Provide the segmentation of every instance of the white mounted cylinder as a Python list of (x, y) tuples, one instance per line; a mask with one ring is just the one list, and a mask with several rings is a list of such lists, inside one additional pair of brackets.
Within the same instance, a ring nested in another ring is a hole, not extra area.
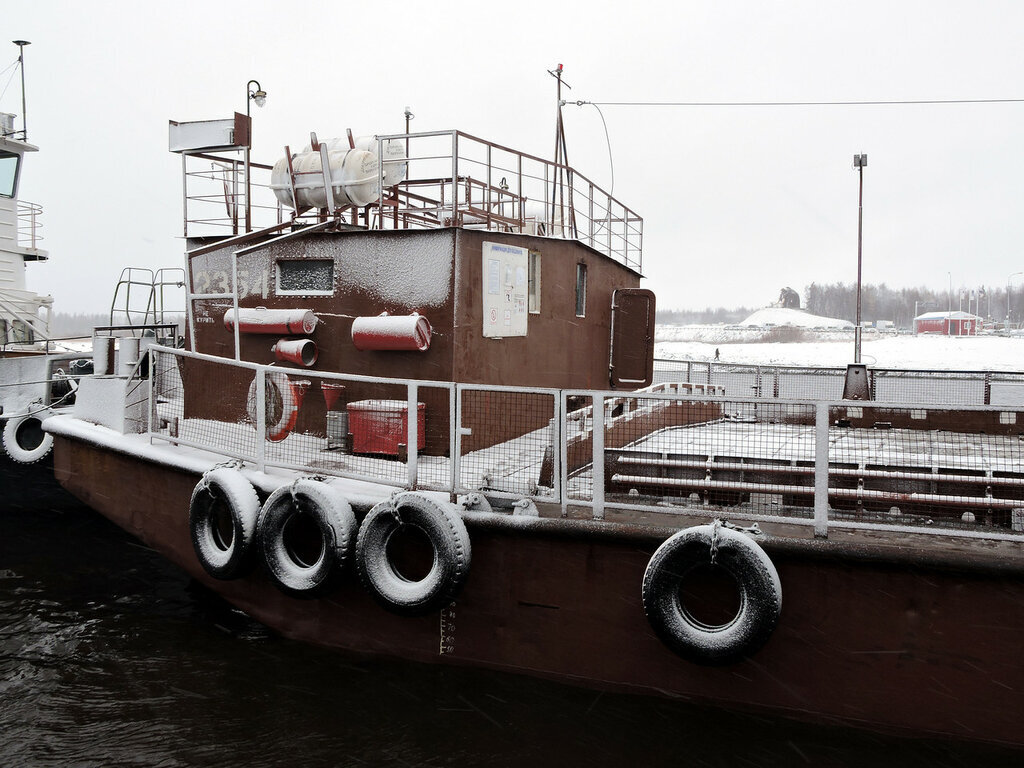
[(120, 339), (118, 354), (118, 371), (120, 375), (130, 375), (139, 359), (139, 339), (132, 337), (126, 337)]
[(112, 375), (114, 372), (115, 354), (115, 340), (113, 337), (93, 336), (93, 369), (95, 375)]
[[(395, 185), (405, 180), (408, 166), (405, 149), (404, 141), (396, 139), (381, 140), (381, 153), (383, 161), (383, 185), (387, 187)], [(368, 151), (376, 155), (378, 151), (378, 140), (373, 136), (361, 136), (354, 139), (355, 149)], [(329, 144), (330, 149), (337, 141), (339, 149), (344, 148), (340, 145), (341, 139), (333, 139)], [(349, 146), (346, 138), (344, 147)]]
[[(364, 206), (377, 201), (379, 166), (376, 152), (349, 149), (335, 150), (328, 149), (329, 176), (335, 205), (340, 207), (347, 205)], [(294, 188), (298, 207), (327, 208), (328, 204), (320, 153), (316, 151), (305, 151), (292, 156), (292, 169), (295, 173)], [(287, 158), (281, 158), (273, 167), (270, 186), (278, 200), (284, 205), (292, 207), (292, 191)]]
[[(241, 308), (238, 311), (240, 333), (307, 335), (313, 333), (318, 322), (318, 318), (311, 310), (299, 309), (269, 309), (265, 307)], [(232, 307), (225, 313), (223, 321), (226, 330), (234, 331), (235, 311)]]
[(373, 317), (357, 317), (352, 322), (352, 337), (354, 346), (361, 351), (375, 350), (390, 351), (426, 351), (430, 346), (432, 330), (426, 318), (416, 313), (406, 316), (394, 316), (384, 315)]
[(314, 366), (318, 357), (318, 348), (315, 342), (309, 339), (282, 339), (273, 345), (272, 351), (278, 361), (289, 362), (306, 367)]

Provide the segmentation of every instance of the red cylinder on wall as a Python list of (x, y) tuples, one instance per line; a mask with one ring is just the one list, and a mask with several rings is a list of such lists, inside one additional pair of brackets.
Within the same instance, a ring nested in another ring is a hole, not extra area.
[(352, 339), (355, 346), (359, 351), (375, 350), (398, 351), (424, 351), (429, 348), (432, 330), (426, 318), (416, 313), (406, 316), (391, 316), (384, 314), (374, 317), (358, 317), (353, 320), (352, 329)]

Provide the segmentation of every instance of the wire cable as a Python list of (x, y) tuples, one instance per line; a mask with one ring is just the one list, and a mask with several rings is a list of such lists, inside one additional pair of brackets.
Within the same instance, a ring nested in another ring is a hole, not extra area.
[(941, 99), (919, 100), (877, 100), (855, 101), (789, 101), (767, 102), (750, 101), (742, 102), (690, 102), (658, 101), (637, 101), (581, 102), (604, 106), (688, 107), (779, 107), (802, 106), (867, 106), (984, 104), (1024, 103), (1024, 98), (1001, 98), (999, 99)]

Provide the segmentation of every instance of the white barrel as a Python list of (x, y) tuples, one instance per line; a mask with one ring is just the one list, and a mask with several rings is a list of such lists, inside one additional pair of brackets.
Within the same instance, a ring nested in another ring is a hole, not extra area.
[[(349, 149), (341, 150), (328, 150), (329, 176), (335, 204), (338, 208), (346, 205), (365, 206), (377, 200), (379, 177), (379, 166), (376, 152)], [(292, 156), (292, 168), (295, 174), (295, 189), (296, 201), (299, 207), (326, 208), (328, 203), (323, 174), (320, 152), (306, 151)], [(284, 205), (292, 208), (292, 196), (287, 158), (282, 158), (272, 167), (271, 188), (279, 201)]]
[(132, 337), (126, 337), (120, 339), (118, 354), (118, 372), (122, 375), (130, 375), (139, 359), (139, 339)]
[[(405, 180), (408, 166), (404, 141), (396, 139), (385, 139), (380, 142), (380, 149), (383, 162), (383, 183), (385, 187), (393, 186)], [(378, 140), (373, 136), (361, 136), (354, 140), (355, 148), (371, 152), (376, 155), (378, 151)], [(340, 139), (334, 139), (330, 143), (340, 142)], [(348, 146), (347, 139), (344, 146)]]
[(93, 336), (93, 355), (94, 373), (97, 375), (110, 375), (114, 373), (115, 351), (114, 353), (115, 341), (114, 337), (97, 336)]

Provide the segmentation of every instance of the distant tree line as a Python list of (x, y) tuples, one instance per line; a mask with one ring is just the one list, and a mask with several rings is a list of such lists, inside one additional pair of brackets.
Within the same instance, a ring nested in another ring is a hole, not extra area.
[(656, 323), (667, 325), (704, 324), (732, 324), (740, 322), (750, 315), (754, 311), (747, 308), (728, 309), (723, 307), (700, 310), (674, 309), (670, 310), (656, 310)]
[[(991, 286), (970, 289), (955, 289), (951, 297), (947, 291), (936, 291), (923, 287), (894, 289), (884, 284), (864, 285), (862, 291), (862, 322), (891, 321), (898, 327), (910, 328), (916, 311), (918, 315), (929, 311), (964, 310), (997, 321), (1005, 321), (1007, 304), (1005, 287)], [(856, 285), (843, 283), (823, 284), (811, 283), (804, 291), (805, 309), (812, 314), (848, 320), (854, 322), (856, 318)], [(1024, 301), (1018, 291), (1013, 291), (1013, 320), (1017, 320)]]
[[(896, 327), (911, 329), (914, 316), (931, 311), (945, 311), (951, 306), (954, 311), (961, 309), (981, 315), (985, 319), (1001, 323), (1007, 317), (1007, 294), (1005, 286), (988, 286), (975, 288), (973, 298), (970, 289), (955, 289), (951, 298), (947, 291), (936, 291), (923, 287), (895, 289), (884, 284), (864, 285), (862, 289), (862, 320), (865, 324), (880, 321), (892, 321)], [(804, 289), (802, 308), (812, 314), (856, 322), (856, 285), (843, 283), (824, 284), (812, 283)], [(755, 310), (747, 308), (729, 309), (721, 307), (700, 310), (678, 309), (658, 309), (656, 319), (659, 324), (731, 324), (741, 322)], [(1024, 286), (1015, 285), (1010, 288), (1011, 322), (1016, 325), (1024, 321)]]
[(52, 318), (50, 331), (52, 336), (59, 338), (67, 338), (81, 336), (91, 336), (93, 327), (108, 325), (110, 320), (109, 313), (67, 313), (55, 312)]

